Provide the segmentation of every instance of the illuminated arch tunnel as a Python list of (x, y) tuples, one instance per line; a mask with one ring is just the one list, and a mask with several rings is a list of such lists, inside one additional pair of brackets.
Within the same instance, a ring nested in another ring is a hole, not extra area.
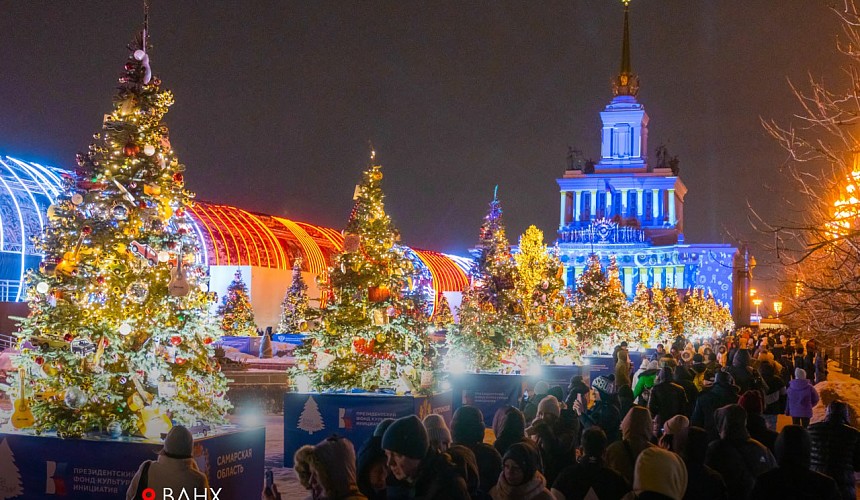
[[(235, 207), (197, 200), (190, 211), (195, 221), (198, 238), (203, 242), (203, 257), (209, 266), (254, 267), (290, 271), (297, 256), (302, 258), (302, 271), (319, 275), (331, 265), (333, 257), (343, 249), (343, 236), (338, 230), (264, 214), (254, 213)], [(62, 190), (61, 177), (67, 171), (0, 155), (0, 301), (21, 301), (24, 296), (21, 284), (26, 270), (37, 267), (41, 258), (33, 248), (33, 237), (40, 235), (44, 228), (46, 211)], [(410, 248), (406, 252), (420, 272), (426, 275), (433, 291), (431, 299), (433, 306), (444, 292), (461, 292), (468, 282), (467, 276), (470, 260), (437, 252)], [(287, 284), (278, 293), (284, 294)]]

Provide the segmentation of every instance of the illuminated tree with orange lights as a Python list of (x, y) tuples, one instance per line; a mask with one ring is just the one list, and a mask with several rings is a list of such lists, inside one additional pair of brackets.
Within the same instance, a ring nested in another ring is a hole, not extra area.
[(419, 283), (414, 266), (398, 243), (397, 231), (385, 211), (381, 167), (371, 152), (371, 161), (355, 193), (355, 203), (344, 233), (344, 250), (336, 256), (321, 285), (322, 291), (330, 299), (321, 312), (319, 326), (308, 333), (307, 339), (297, 351), (297, 368), (293, 373), (297, 388), (318, 390), (395, 389), (399, 392), (431, 392), (435, 386), (436, 353), (430, 344), (427, 331), (430, 324), (426, 306), (419, 293)]
[[(860, 99), (860, 50), (860, 12), (854, 2), (848, 1), (830, 7), (842, 23), (842, 33), (836, 47), (845, 57), (845, 79), (842, 89), (829, 88), (811, 76), (805, 89), (791, 85), (801, 109), (795, 113), (798, 123), (779, 124), (777, 120), (762, 122), (765, 128), (789, 154), (789, 162), (780, 166), (780, 174), (794, 183), (784, 196), (779, 218), (764, 219), (756, 214), (757, 227), (764, 235), (773, 261), (782, 267), (779, 289), (784, 307), (780, 319), (830, 345), (855, 345), (860, 339), (860, 262), (860, 181), (860, 138), (858, 134)], [(772, 264), (760, 257), (759, 263)]]
[(299, 333), (306, 332), (310, 326), (309, 321), (313, 316), (307, 292), (308, 288), (302, 276), (301, 269), (302, 258), (297, 258), (294, 263), (292, 270), (292, 281), (282, 302), (281, 315), (277, 331), (283, 333)]
[[(176, 422), (191, 426), (199, 421), (222, 422), (229, 405), (223, 398), (227, 382), (217, 369), (211, 345), (218, 332), (209, 313), (213, 298), (208, 292), (208, 271), (200, 260), (202, 251), (189, 212), (193, 194), (184, 188), (183, 170), (170, 144), (168, 129), (162, 119), (174, 101), (172, 93), (162, 88), (159, 78), (152, 75), (145, 33), (132, 44), (110, 110), (87, 152), (78, 154), (76, 170), (64, 178), (65, 188), (47, 212), (47, 224), (37, 249), (44, 253), (43, 264), (27, 276), (28, 317), (20, 324), (20, 355), (14, 361), (26, 378), (24, 396), (31, 397), (35, 431), (55, 430), (60, 437), (77, 437), (100, 430), (115, 438), (124, 433), (158, 438)], [(26, 428), (27, 418), (16, 423)]]
[(220, 321), (221, 329), (225, 336), (257, 336), (257, 329), (248, 289), (242, 278), (241, 270), (237, 269), (217, 311)]

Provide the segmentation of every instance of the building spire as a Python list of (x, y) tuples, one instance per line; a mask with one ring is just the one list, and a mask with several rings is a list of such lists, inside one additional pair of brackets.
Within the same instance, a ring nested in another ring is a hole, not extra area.
[(638, 94), (639, 85), (638, 76), (633, 73), (631, 68), (630, 57), (629, 15), (629, 4), (631, 0), (622, 0), (624, 7), (624, 19), (623, 32), (622, 53), (620, 71), (613, 84), (613, 92), (615, 96), (630, 96), (634, 97)]

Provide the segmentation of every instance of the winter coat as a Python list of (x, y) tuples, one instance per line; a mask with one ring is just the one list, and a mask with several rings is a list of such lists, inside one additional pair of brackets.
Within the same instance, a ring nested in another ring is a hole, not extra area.
[(615, 373), (615, 382), (617, 388), (623, 385), (632, 386), (631, 377), (631, 364), (628, 357), (628, 360), (620, 359), (616, 362), (614, 373)]
[(759, 371), (764, 381), (767, 385), (768, 389), (764, 395), (764, 401), (765, 407), (763, 413), (767, 415), (777, 415), (785, 413), (786, 385), (782, 378), (775, 373), (773, 364), (765, 363), (760, 366)]
[(541, 472), (537, 471), (532, 479), (523, 484), (515, 486), (508, 484), (502, 473), (498, 478), (497, 483), (490, 492), (490, 495), (493, 500), (554, 500), (554, 497), (548, 489), (546, 481)]
[(160, 453), (155, 461), (144, 461), (131, 481), (126, 494), (126, 499), (131, 500), (135, 497), (145, 464), (150, 463), (147, 475), (147, 487), (152, 488), (157, 492), (161, 492), (165, 488), (171, 488), (177, 493), (184, 488), (192, 498), (195, 490), (201, 493), (208, 490), (209, 484), (206, 475), (199, 470), (193, 458), (182, 459), (172, 458)]
[(683, 414), (687, 406), (687, 398), (683, 387), (671, 381), (666, 381), (655, 385), (652, 389), (648, 407), (653, 416), (656, 430), (662, 428), (664, 422), (674, 416), (679, 414)]
[(741, 394), (751, 389), (762, 389), (760, 379), (750, 366), (751, 357), (748, 350), (742, 349), (737, 351), (732, 361), (732, 365), (726, 369), (733, 377), (735, 385), (739, 386)]
[(697, 398), (700, 391), (694, 380), (694, 374), (691, 370), (684, 367), (679, 367), (675, 369), (674, 376), (674, 381), (684, 389), (687, 401), (683, 414), (689, 417), (691, 415), (695, 405), (695, 401)]
[(720, 473), (727, 486), (729, 496), (732, 500), (753, 498), (750, 495), (754, 486), (756, 477), (776, 467), (776, 461), (771, 452), (761, 443), (749, 437), (745, 424), (745, 411), (737, 405), (732, 405), (718, 410), (716, 417), (720, 439), (709, 443), (705, 464)]
[(529, 428), (528, 433), (533, 435), (543, 463), (543, 472), (547, 482), (551, 484), (556, 478), (559, 472), (574, 460), (575, 454), (574, 437), (568, 428), (559, 421), (552, 424), (542, 420), (538, 420)]
[(826, 355), (822, 354), (815, 357), (814, 365), (814, 369), (815, 383), (817, 384), (821, 382), (826, 381), (828, 372), (827, 367), (827, 360)]
[(728, 500), (728, 494), (726, 485), (720, 474), (713, 469), (704, 465), (696, 465), (686, 462), (688, 480), (687, 487), (683, 500)]
[(633, 389), (634, 399), (644, 406), (647, 406), (650, 395), (650, 390), (655, 385), (658, 369), (651, 369), (641, 372)]
[(834, 480), (823, 474), (800, 467), (780, 467), (764, 473), (757, 477), (754, 486), (751, 497), (757, 500), (776, 500), (797, 499), (820, 500), (840, 500), (841, 498)]
[(605, 461), (606, 465), (620, 474), (629, 485), (633, 484), (635, 462), (639, 455), (644, 449), (654, 446), (650, 441), (653, 435), (653, 425), (649, 412), (644, 408), (634, 406), (624, 418), (621, 425), (622, 440), (616, 441), (608, 446), (606, 450)]
[(481, 491), (488, 492), (494, 485), (502, 469), (502, 464), (501, 455), (493, 446), (483, 443), (468, 444), (464, 443), (453, 443), (463, 445), (470, 449), (475, 455), (479, 473), (479, 487)]
[(776, 439), (778, 435), (778, 433), (769, 429), (763, 416), (760, 414), (747, 413), (747, 429), (751, 437), (764, 445), (773, 453)]
[(594, 495), (601, 500), (619, 500), (630, 491), (630, 487), (621, 475), (615, 471), (605, 466), (601, 460), (593, 457), (586, 457), (582, 462), (568, 467), (561, 472), (552, 486), (553, 493), (558, 499), (560, 493), (565, 500), (579, 500), (585, 498), (588, 493), (593, 490)]
[(812, 408), (819, 402), (819, 396), (813, 385), (806, 379), (795, 379), (790, 382), (787, 392), (787, 397), (786, 414), (792, 417), (799, 418), (812, 418)]
[(825, 474), (835, 479), (843, 498), (856, 499), (854, 471), (860, 471), (860, 431), (846, 424), (834, 420), (811, 424), (808, 429), (811, 439), (811, 469)]
[(620, 431), (621, 417), (620, 408), (612, 402), (608, 402), (602, 399), (594, 403), (591, 409), (590, 409), (580, 416), (580, 420), (582, 431), (586, 430), (595, 425), (600, 427), (606, 434), (608, 443), (618, 440), (620, 436)]
[(467, 484), (447, 454), (440, 454), (431, 449), (422, 461), (419, 467), (417, 476), (409, 491), (409, 498), (425, 500), (470, 500)]
[(738, 398), (738, 388), (730, 384), (716, 383), (711, 388), (703, 390), (697, 399), (691, 420), (691, 425), (704, 428), (708, 433), (711, 440), (718, 439), (718, 432), (714, 418), (714, 414), (717, 409), (728, 404), (733, 404), (737, 402)]

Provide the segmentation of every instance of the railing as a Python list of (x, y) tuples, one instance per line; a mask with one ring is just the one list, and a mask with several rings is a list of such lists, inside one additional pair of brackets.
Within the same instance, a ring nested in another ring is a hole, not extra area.
[(15, 347), (16, 343), (16, 338), (10, 335), (0, 334), (0, 352), (6, 349)]
[(838, 364), (843, 373), (849, 375), (853, 378), (860, 379), (860, 349), (850, 347), (836, 348), (836, 355), (834, 358)]
[(0, 301), (7, 302), (12, 302), (16, 301), (18, 290), (21, 285), (21, 282), (17, 280), (0, 280)]

